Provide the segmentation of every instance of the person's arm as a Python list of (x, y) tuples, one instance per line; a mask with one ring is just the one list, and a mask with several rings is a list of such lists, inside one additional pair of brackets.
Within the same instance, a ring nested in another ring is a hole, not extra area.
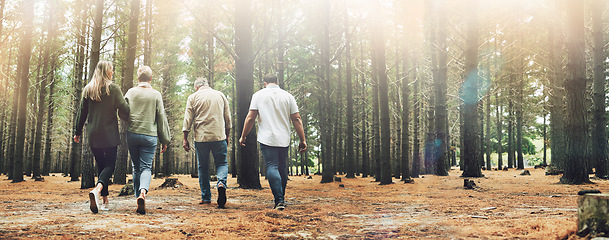
[(117, 84), (116, 86), (113, 91), (115, 91), (115, 95), (116, 99), (115, 100), (117, 105), (116, 107), (118, 110), (118, 114), (120, 118), (126, 121), (130, 121), (130, 111), (129, 106)]
[(299, 148), (298, 147), (299, 152), (304, 152), (307, 148), (306, 139), (301, 117), (299, 113), (297, 112), (290, 116), (292, 122), (297, 134), (298, 135), (300, 139)]
[(75, 125), (75, 129), (73, 138), (74, 142), (79, 143), (83, 128), (87, 118), (88, 117), (89, 105), (88, 99), (83, 97), (82, 99), (81, 97), (81, 103), (79, 111), (77, 117), (77, 121)]
[(171, 134), (169, 125), (165, 110), (164, 109), (164, 105), (162, 99), (162, 95), (161, 97), (160, 92), (157, 97), (156, 119), (157, 123), (157, 134), (161, 143), (161, 153), (165, 152), (169, 143), (170, 143), (171, 139)]
[(188, 140), (188, 137), (194, 116), (191, 105), (191, 97), (189, 97), (186, 105), (184, 117), (183, 126), (183, 147), (187, 152), (191, 149), (190, 148)]
[(228, 146), (230, 143), (230, 133), (232, 126), (231, 114), (230, 110), (230, 106), (227, 99), (224, 95), (222, 95), (224, 103), (224, 116), (225, 126), (226, 142)]
[(183, 131), (183, 147), (187, 152), (192, 148), (190, 148), (188, 139), (189, 131)]
[(245, 120), (242, 134), (239, 140), (239, 142), (241, 146), (245, 146), (246, 136), (248, 135), (255, 123), (255, 120), (258, 115), (258, 110), (249, 110), (248, 115), (247, 115)]

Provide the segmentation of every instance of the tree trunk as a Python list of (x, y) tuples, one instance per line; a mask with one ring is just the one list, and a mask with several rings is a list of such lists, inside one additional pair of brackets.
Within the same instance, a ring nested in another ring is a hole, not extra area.
[[(81, 96), (83, 85), (83, 80), (85, 65), (85, 45), (87, 42), (85, 37), (87, 34), (88, 24), (88, 15), (86, 10), (85, 1), (79, 1), (78, 5), (83, 7), (80, 10), (80, 20), (77, 24), (79, 35), (76, 53), (75, 70), (74, 82), (73, 84), (75, 93), (73, 101), (73, 126), (77, 124), (78, 109), (80, 105)], [(80, 166), (82, 149), (82, 145), (71, 140), (71, 146), (69, 150), (69, 164), (68, 171), (71, 177), (71, 181), (78, 181), (80, 174)], [(73, 127), (73, 134), (71, 135), (75, 135), (75, 127)]]
[[(510, 87), (508, 90), (508, 145), (508, 168), (513, 168), (516, 156), (515, 158), (514, 135), (514, 106), (512, 98), (513, 98), (513, 91)], [(513, 75), (510, 75), (511, 80), (514, 81)]]
[[(3, 132), (2, 143), (0, 143), (2, 146), (1, 150), (1, 154), (3, 157), (2, 166), (0, 170), (0, 174), (4, 173), (8, 175), (8, 180), (12, 180), (12, 168), (10, 171), (7, 167), (11, 166), (13, 155), (11, 155), (14, 149), (14, 139), (15, 127), (14, 129), (16, 118), (15, 120), (16, 103), (18, 100), (16, 92), (18, 92), (14, 89), (18, 89), (18, 84), (15, 84), (15, 87), (13, 87), (13, 106), (10, 111), (11, 115), (9, 122), (4, 123), (3, 129), (8, 126), (8, 135), (4, 135), (4, 129)], [(5, 66), (4, 70), (7, 75), (10, 75), (9, 68), (13, 61), (12, 55), (13, 51), (9, 51), (8, 60)], [(8, 101), (8, 87), (10, 82), (9, 78), (5, 76), (4, 81), (5, 85), (5, 89), (4, 93)], [(8, 116), (9, 106), (8, 102), (5, 102), (4, 110)], [(2, 119), (9, 118), (6, 115)]]
[(566, 163), (566, 139), (565, 118), (566, 114), (565, 109), (565, 95), (564, 82), (561, 59), (562, 45), (559, 40), (562, 39), (562, 34), (558, 32), (560, 22), (556, 22), (551, 26), (548, 34), (549, 38), (549, 58), (551, 62), (550, 95), (550, 139), (551, 157), (550, 161), (552, 166), (557, 169), (564, 170)]
[(34, 141), (34, 150), (33, 173), (32, 178), (40, 177), (41, 175), (43, 162), (42, 151), (42, 140), (43, 130), (44, 114), (46, 110), (47, 104), (45, 104), (46, 96), (46, 89), (48, 86), (52, 75), (51, 50), (54, 39), (54, 9), (55, 3), (49, 2), (47, 25), (47, 37), (43, 57), (42, 79), (38, 99), (38, 107), (36, 123), (36, 133)]
[[(236, 83), (238, 100), (237, 109), (237, 116), (238, 120), (237, 133), (242, 133), (245, 119), (249, 111), (249, 106), (253, 92), (253, 65), (252, 42), (252, 0), (236, 0), (235, 19), (235, 52), (238, 57), (235, 61), (236, 73)], [(238, 159), (239, 169), (238, 181), (240, 188), (251, 189), (261, 189), (258, 166), (259, 160), (257, 148), (257, 139), (255, 129), (252, 130), (246, 138), (246, 146), (241, 148), (237, 155)]]
[[(8, 155), (7, 166), (14, 166), (15, 162), (15, 151), (17, 120), (17, 115), (19, 103), (19, 97), (20, 85), (19, 81), (16, 81), (15, 86), (16, 86), (13, 91), (13, 102), (11, 110), (11, 117), (9, 127), (9, 136)], [(12, 168), (8, 170), (8, 180), (12, 180), (14, 176), (14, 172)]]
[(476, 156), (476, 151), (478, 143), (476, 133), (476, 129), (479, 125), (477, 108), (478, 102), (478, 85), (479, 79), (477, 66), (478, 64), (478, 39), (477, 8), (477, 1), (472, 0), (467, 1), (469, 6), (467, 40), (466, 40), (464, 86), (462, 90), (464, 129), (464, 137), (462, 153), (464, 169), (461, 177), (483, 177)]
[(448, 118), (446, 98), (447, 92), (447, 55), (446, 30), (446, 20), (443, 6), (439, 6), (441, 11), (438, 15), (439, 18), (438, 23), (438, 34), (437, 39), (438, 47), (437, 52), (438, 60), (437, 77), (434, 82), (435, 94), (435, 109), (436, 113), (434, 150), (435, 170), (435, 174), (439, 176), (448, 176), (447, 166), (448, 160), (448, 141), (447, 143), (448, 130), (447, 126)]
[(375, 4), (374, 8), (377, 15), (373, 17), (375, 21), (371, 26), (371, 33), (372, 37), (371, 41), (372, 47), (372, 61), (373, 73), (376, 77), (378, 84), (378, 96), (380, 112), (380, 142), (374, 146), (380, 145), (380, 155), (377, 159), (377, 167), (380, 171), (380, 175), (377, 179), (381, 185), (392, 183), (391, 166), (391, 158), (390, 151), (391, 137), (389, 109), (389, 100), (388, 83), (386, 69), (385, 48), (385, 39), (383, 33), (383, 24), (381, 11), (382, 11), (380, 4)]
[(593, 149), (592, 154), (592, 161), (594, 161), (595, 172), (595, 176), (601, 178), (608, 178), (607, 167), (607, 129), (605, 94), (605, 66), (604, 62), (605, 58), (604, 49), (605, 42), (603, 36), (604, 32), (603, 27), (603, 8), (605, 5), (602, 0), (594, 0), (591, 8), (592, 12), (592, 27), (594, 43), (593, 57), (594, 69), (594, 94), (593, 98), (594, 104), (594, 129), (592, 132)]
[[(354, 122), (353, 97), (352, 70), (351, 47), (351, 35), (347, 33), (345, 37), (346, 37), (346, 47), (345, 51), (346, 57), (346, 80), (347, 117), (346, 123), (347, 127), (346, 134), (347, 137), (346, 142), (346, 159), (345, 163), (346, 169), (346, 178), (355, 178), (355, 171), (354, 167), (356, 163), (354, 155)], [(349, 26), (348, 17), (347, 11), (345, 11), (345, 18), (346, 26)]]
[[(411, 60), (410, 48), (408, 48), (408, 42), (404, 41), (403, 42), (404, 49), (403, 47), (402, 67), (401, 82), (402, 104), (402, 125), (401, 146), (402, 150), (400, 158), (401, 162), (402, 171), (402, 181), (407, 182), (411, 181), (410, 164), (409, 158), (410, 150), (410, 138), (409, 134), (410, 110), (409, 106), (410, 90), (409, 84), (410, 82), (409, 67), (408, 63), (412, 61)], [(407, 35), (410, 29), (411, 29), (412, 25), (406, 25), (409, 27), (403, 32)], [(408, 24), (408, 21), (405, 23)]]
[[(5, 77), (2, 77), (4, 85), (3, 98), (1, 99), (5, 99), (2, 105), (2, 118), (0, 119), (1, 123), (0, 130), (0, 137), (3, 141), (0, 142), (0, 174), (7, 172), (6, 171), (6, 166), (5, 168), (7, 157), (5, 154), (5, 143), (7, 138), (5, 134), (5, 130), (6, 124), (5, 125), (7, 111), (8, 107), (8, 97), (7, 99), (8, 91), (8, 87), (9, 79)], [(0, 0), (0, 19), (4, 19), (5, 0)], [(8, 74), (8, 65), (9, 67), (12, 52), (9, 48), (9, 59), (5, 69), (5, 74)], [(2, 34), (3, 26), (3, 22), (0, 22), (0, 37)], [(6, 55), (6, 52), (2, 51), (3, 55)]]
[(321, 66), (321, 72), (319, 81), (322, 88), (318, 101), (321, 113), (320, 115), (321, 131), (321, 146), (323, 167), (321, 183), (333, 182), (335, 173), (332, 150), (332, 126), (331, 115), (332, 107), (329, 101), (332, 92), (330, 74), (330, 45), (329, 40), (330, 10), (330, 0), (321, 0), (319, 8), (321, 16), (320, 19), (321, 31), (319, 31)]
[(45, 150), (43, 165), (42, 175), (48, 176), (50, 172), (51, 168), (52, 154), (52, 137), (53, 121), (55, 104), (54, 99), (55, 80), (54, 75), (55, 77), (55, 71), (57, 63), (57, 57), (53, 55), (51, 62), (52, 62), (50, 75), (49, 76), (50, 81), (49, 88), (48, 108), (47, 117), (46, 135)]
[(578, 196), (578, 211), (577, 222), (578, 232), (588, 232), (585, 237), (588, 239), (594, 239), (598, 237), (604, 238), (609, 230), (609, 226), (608, 222), (609, 218), (609, 212), (607, 206), (609, 203), (609, 194), (598, 194), (586, 194)]
[[(96, 0), (95, 5), (95, 14), (93, 31), (92, 33), (93, 37), (90, 55), (90, 59), (89, 67), (88, 76), (87, 80), (91, 80), (96, 68), (96, 66), (99, 61), (101, 49), (101, 38), (103, 26), (103, 20), (104, 0)], [(83, 140), (82, 167), (82, 171), (81, 188), (87, 188), (95, 186), (94, 175), (95, 177), (95, 172), (92, 159), (93, 159), (89, 144), (88, 134), (83, 134)]]
[[(140, 0), (131, 0), (131, 10), (129, 22), (129, 30), (127, 34), (127, 47), (125, 61), (124, 78), (122, 82), (122, 86), (123, 95), (133, 86), (134, 78), (134, 65), (136, 55), (138, 27), (139, 23)], [(128, 123), (126, 120), (120, 119), (120, 129), (121, 143), (118, 148), (116, 167), (114, 174), (114, 183), (121, 184), (127, 184), (126, 177), (128, 167), (128, 148), (126, 139)]]
[(25, 0), (21, 8), (23, 12), (22, 30), (23, 28), (20, 51), (19, 62), (17, 69), (17, 80), (21, 82), (20, 86), (19, 107), (17, 121), (17, 125), (15, 145), (15, 155), (13, 167), (13, 183), (23, 182), (23, 170), (24, 150), (26, 125), (27, 103), (27, 98), (29, 87), (29, 74), (30, 60), (32, 48), (32, 37), (34, 26), (34, 0)]
[[(81, 165), (82, 172), (81, 189), (85, 189), (95, 187), (96, 184), (95, 179), (96, 171), (94, 163), (94, 157), (91, 150), (89, 146), (89, 142), (90, 140), (87, 131), (83, 131), (82, 140), (83, 138), (83, 143), (82, 154), (82, 167)], [(84, 127), (86, 127), (86, 123), (85, 125)]]
[(503, 159), (502, 142), (503, 134), (502, 130), (503, 124), (501, 116), (502, 116), (502, 112), (500, 106), (501, 106), (499, 100), (499, 90), (495, 96), (496, 106), (496, 117), (497, 137), (498, 147), (497, 151), (498, 155), (498, 162), (497, 166), (500, 171), (503, 167)]
[[(372, 107), (373, 115), (373, 124), (372, 128), (373, 132), (373, 150), (374, 148), (373, 157), (373, 169), (372, 167), (376, 183), (381, 181), (381, 163), (380, 165), (381, 157), (381, 147), (380, 126), (380, 122), (379, 87), (378, 74), (375, 73), (376, 70), (373, 69), (372, 79), (373, 83), (373, 89), (372, 87), (373, 95), (373, 109)], [(373, 56), (373, 61), (375, 61), (374, 58)]]
[(585, 158), (585, 154), (587, 143), (585, 118), (586, 118), (585, 100), (586, 80), (584, 28), (584, 3), (579, 1), (568, 1), (567, 4), (567, 53), (567, 79), (565, 83), (565, 87), (567, 95), (567, 126), (566, 130), (567, 142), (567, 159), (565, 170), (560, 182), (567, 184), (580, 184), (590, 182), (588, 172), (587, 162)]
[[(414, 83), (413, 96), (414, 107), (413, 118), (413, 147), (412, 170), (411, 174), (413, 178), (418, 178), (420, 173), (420, 128), (420, 118), (419, 120), (420, 113), (420, 109), (422, 104), (421, 101), (421, 97), (419, 93), (419, 88), (420, 82), (417, 77), (416, 68), (412, 74)], [(413, 57), (413, 66), (417, 66), (417, 61)]]
[[(367, 100), (366, 92), (366, 78), (360, 73), (358, 75), (361, 80), (361, 99), (362, 97), (361, 106), (361, 110), (362, 114), (361, 123), (362, 127), (361, 132), (361, 149), (362, 153), (361, 168), (362, 177), (364, 178), (370, 176), (370, 161), (368, 147), (368, 140), (369, 138), (367, 132), (368, 120), (368, 114), (366, 104), (366, 98)], [(363, 57), (363, 47), (360, 47), (360, 56)], [(363, 64), (360, 60), (360, 67), (361, 69)], [(362, 46), (362, 44), (359, 45)]]
[(144, 53), (143, 64), (150, 67), (151, 63), (152, 33), (152, 28), (151, 24), (152, 20), (152, 1), (154, 0), (146, 0), (145, 11), (146, 11), (145, 18), (145, 27), (143, 41), (144, 39)]
[[(486, 160), (485, 158), (486, 165), (486, 169), (488, 170), (492, 170), (491, 155), (491, 143), (490, 139), (491, 133), (491, 122), (490, 118), (491, 114), (491, 106), (490, 108), (491, 102), (490, 93), (487, 92), (486, 95), (486, 103), (485, 101), (486, 107), (485, 113), (486, 115), (486, 132), (484, 141)], [(490, 71), (490, 60), (487, 61), (486, 82), (487, 80), (486, 85), (490, 89), (491, 78)]]
[[(520, 61), (516, 61), (518, 65), (516, 68), (517, 70), (517, 98), (518, 104), (516, 108), (516, 137), (517, 159), (517, 169), (524, 169), (523, 144), (523, 119), (524, 97), (524, 88), (525, 84), (524, 71), (524, 64), (522, 59), (518, 60)], [(518, 51), (518, 55), (523, 55), (522, 51)], [(522, 39), (522, 37), (519, 38)]]

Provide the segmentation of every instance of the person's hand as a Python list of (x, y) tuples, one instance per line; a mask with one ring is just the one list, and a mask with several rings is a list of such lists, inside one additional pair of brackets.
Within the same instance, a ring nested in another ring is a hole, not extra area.
[(305, 141), (300, 141), (298, 149), (299, 152), (303, 152), (306, 151), (307, 147), (307, 145)]
[(162, 144), (160, 153), (164, 153), (167, 149), (167, 144)]
[(74, 135), (73, 140), (75, 143), (79, 143), (80, 141), (80, 136), (76, 135)]
[(187, 152), (191, 149), (190, 148), (188, 140), (184, 139), (183, 142), (183, 147)]
[(227, 146), (231, 145), (230, 144), (230, 139), (228, 136), (225, 141), (226, 141)]
[(240, 145), (244, 147), (245, 147), (246, 136), (241, 136), (241, 138), (239, 140)]

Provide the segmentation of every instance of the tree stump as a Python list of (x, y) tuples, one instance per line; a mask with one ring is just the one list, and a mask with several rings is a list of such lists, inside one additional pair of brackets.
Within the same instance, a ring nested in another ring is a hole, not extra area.
[(166, 178), (164, 183), (158, 188), (186, 188), (184, 184), (182, 184), (179, 180), (178, 182), (178, 178)]
[(127, 185), (126, 183), (120, 191), (119, 196), (127, 196), (134, 195), (135, 193), (134, 187), (132, 183), (130, 184), (128, 183)]
[(605, 237), (609, 236), (609, 194), (593, 193), (595, 194), (584, 194), (579, 196), (578, 201), (578, 220), (577, 222), (578, 230), (577, 236), (587, 236), (591, 238), (596, 237)]

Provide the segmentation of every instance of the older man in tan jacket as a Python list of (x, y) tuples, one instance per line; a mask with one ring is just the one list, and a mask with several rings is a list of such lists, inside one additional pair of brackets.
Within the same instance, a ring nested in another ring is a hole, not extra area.
[(228, 169), (226, 158), (231, 125), (230, 108), (226, 96), (221, 92), (213, 89), (209, 87), (207, 79), (203, 78), (198, 78), (194, 84), (197, 91), (188, 97), (185, 113), (183, 128), (183, 146), (186, 151), (190, 150), (188, 138), (189, 133), (192, 127), (195, 133), (195, 146), (198, 159), (198, 169), (202, 200), (199, 204), (207, 204), (211, 203), (211, 198), (209, 168), (209, 153), (212, 153), (217, 171), (218, 183), (217, 181), (218, 196), (217, 203), (219, 208), (224, 208), (226, 201), (226, 192)]

